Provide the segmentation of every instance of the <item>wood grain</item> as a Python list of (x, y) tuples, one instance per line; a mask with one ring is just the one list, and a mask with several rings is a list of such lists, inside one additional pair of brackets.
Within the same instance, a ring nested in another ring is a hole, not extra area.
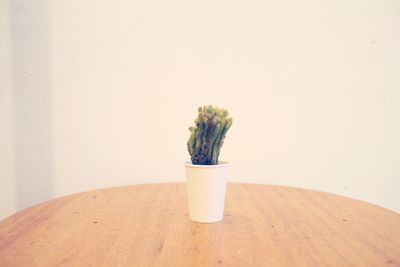
[(49, 201), (20, 212), (0, 222), (0, 266), (181, 266), (400, 266), (400, 215), (373, 205), (339, 196), (308, 190), (278, 186), (235, 184), (228, 184), (224, 221), (213, 224), (202, 224), (189, 221), (187, 214), (186, 189), (184, 184), (154, 184), (114, 188), (82, 193)]

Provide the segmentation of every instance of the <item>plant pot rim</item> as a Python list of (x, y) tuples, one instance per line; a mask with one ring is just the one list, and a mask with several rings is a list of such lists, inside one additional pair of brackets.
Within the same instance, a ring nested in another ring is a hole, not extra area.
[(220, 162), (216, 165), (199, 165), (193, 164), (189, 161), (186, 161), (185, 164), (186, 167), (197, 168), (218, 168), (230, 166), (228, 164), (228, 162), (224, 161), (218, 161)]

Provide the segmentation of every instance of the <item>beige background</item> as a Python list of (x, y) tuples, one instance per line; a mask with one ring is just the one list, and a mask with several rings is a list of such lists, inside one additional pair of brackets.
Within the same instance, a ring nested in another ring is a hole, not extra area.
[(183, 163), (188, 157), (186, 150), (187, 128), (195, 118), (197, 106), (210, 103), (228, 108), (235, 120), (220, 156), (231, 163), (230, 181), (279, 184), (318, 189), (368, 201), (399, 212), (400, 208), (400, 51), (400, 6), (397, 0), (377, 1), (311, 1), (181, 1), (177, 0), (101, 1), (0, 0), (0, 137), (1, 217), (49, 198), (97, 188), (138, 183), (184, 181)]

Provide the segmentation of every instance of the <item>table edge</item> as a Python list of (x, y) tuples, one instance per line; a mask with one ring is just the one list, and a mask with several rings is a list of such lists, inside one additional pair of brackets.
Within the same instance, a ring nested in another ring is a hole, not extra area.
[[(11, 214), (0, 220), (0, 224), (5, 221), (12, 217), (43, 204), (68, 198), (85, 194), (94, 193), (99, 191), (103, 191), (116, 189), (126, 187), (152, 186), (163, 185), (174, 185), (185, 184), (185, 182), (163, 182), (161, 183), (154, 183), (132, 184), (120, 185), (108, 187), (103, 187), (75, 193), (63, 195), (47, 200), (38, 203), (23, 209)], [(328, 192), (315, 189), (311, 188), (305, 188), (294, 186), (275, 184), (253, 183), (232, 182), (228, 182), (228, 186), (230, 184), (248, 186), (246, 185), (253, 186), (253, 185), (260, 186), (274, 187), (281, 188), (285, 188), (297, 190), (301, 190), (308, 191), (321, 194), (327, 194), (333, 196), (347, 199), (353, 201), (355, 201), (381, 209), (394, 214), (400, 217), (400, 213), (395, 211), (364, 200), (354, 198), (337, 194), (337, 193)]]

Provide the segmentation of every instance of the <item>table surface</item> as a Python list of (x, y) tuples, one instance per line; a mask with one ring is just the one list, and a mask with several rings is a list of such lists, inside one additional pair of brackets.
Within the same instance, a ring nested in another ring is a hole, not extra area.
[(185, 183), (129, 186), (105, 189), (72, 195), (48, 201), (17, 213), (0, 222), (0, 266), (58, 266), (62, 265), (81, 266), (287, 266), (400, 266), (400, 215), (371, 204), (335, 195), (309, 190), (279, 186), (243, 184), (228, 184), (224, 217), (222, 222), (211, 224), (201, 224), (188, 220)]

